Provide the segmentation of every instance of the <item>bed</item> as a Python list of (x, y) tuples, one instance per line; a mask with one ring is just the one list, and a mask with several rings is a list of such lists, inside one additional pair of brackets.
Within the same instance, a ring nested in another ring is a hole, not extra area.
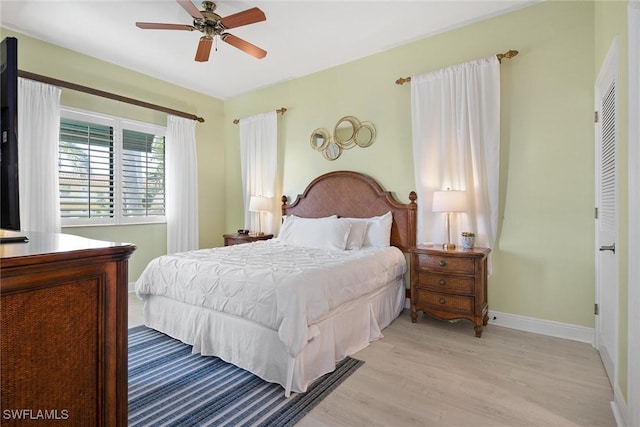
[(410, 192), (408, 205), (398, 201), (369, 176), (351, 171), (338, 171), (325, 174), (313, 180), (292, 204), (282, 196), (283, 225), (277, 238), (239, 245), (206, 249), (158, 257), (150, 262), (136, 284), (136, 293), (144, 302), (144, 317), (146, 325), (193, 346), (193, 353), (216, 356), (251, 372), (267, 381), (282, 384), (287, 396), (292, 392), (304, 392), (309, 384), (325, 373), (333, 371), (337, 362), (382, 337), (382, 332), (403, 310), (406, 295), (404, 275), (407, 270), (405, 254), (416, 242), (416, 193)]

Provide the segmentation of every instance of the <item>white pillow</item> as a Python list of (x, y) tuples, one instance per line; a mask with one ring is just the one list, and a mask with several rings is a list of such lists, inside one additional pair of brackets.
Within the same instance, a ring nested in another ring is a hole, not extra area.
[[(288, 215), (283, 217), (283, 222), (281, 226), (280, 230), (278, 234), (278, 238), (284, 237), (286, 240), (288, 232), (289, 234), (293, 226), (294, 221), (297, 219), (302, 219), (304, 218), (293, 215)], [(337, 218), (336, 214), (331, 216), (320, 218), (307, 218), (313, 220), (317, 219)]]
[(346, 245), (346, 250), (359, 250), (363, 246), (366, 236), (368, 224), (366, 221), (361, 221), (353, 220), (353, 218), (340, 218), (340, 221), (346, 222), (350, 224), (350, 230)]
[(391, 210), (385, 214), (381, 216), (366, 218), (347, 218), (352, 224), (357, 222), (366, 223), (367, 225), (365, 238), (362, 246), (386, 247), (390, 246), (390, 240), (392, 221), (393, 220)]
[(293, 216), (288, 216), (285, 221), (277, 238), (287, 244), (304, 247), (323, 249), (345, 250), (351, 224), (343, 221), (339, 221), (337, 217), (315, 218), (304, 218)]

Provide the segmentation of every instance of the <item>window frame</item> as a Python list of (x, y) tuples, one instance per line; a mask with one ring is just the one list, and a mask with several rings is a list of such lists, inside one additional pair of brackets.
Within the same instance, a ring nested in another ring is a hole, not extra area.
[[(61, 106), (60, 111), (60, 120), (65, 119), (75, 120), (109, 126), (113, 127), (113, 136), (114, 155), (113, 166), (114, 174), (113, 178), (114, 182), (114, 215), (110, 218), (61, 218), (61, 226), (66, 227), (110, 226), (166, 223), (166, 133), (166, 126), (147, 123), (101, 113), (92, 112), (71, 107)], [(122, 212), (123, 200), (122, 170), (123, 148), (123, 129), (159, 135), (165, 138), (165, 154), (164, 158), (165, 166), (165, 191), (164, 195), (165, 201), (165, 215), (142, 216), (136, 217), (125, 217)]]

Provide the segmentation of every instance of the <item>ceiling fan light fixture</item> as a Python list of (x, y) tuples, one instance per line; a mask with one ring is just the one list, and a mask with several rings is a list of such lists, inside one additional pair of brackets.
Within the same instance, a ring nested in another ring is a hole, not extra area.
[(256, 7), (233, 14), (223, 18), (215, 13), (216, 5), (213, 1), (202, 1), (203, 10), (198, 10), (191, 0), (175, 0), (193, 17), (193, 25), (150, 23), (137, 22), (136, 26), (143, 29), (197, 30), (203, 33), (196, 52), (195, 61), (200, 62), (208, 61), (213, 42), (216, 35), (229, 44), (258, 59), (264, 58), (268, 52), (256, 46), (225, 31), (229, 29), (260, 22), (266, 20), (266, 16), (263, 11)]

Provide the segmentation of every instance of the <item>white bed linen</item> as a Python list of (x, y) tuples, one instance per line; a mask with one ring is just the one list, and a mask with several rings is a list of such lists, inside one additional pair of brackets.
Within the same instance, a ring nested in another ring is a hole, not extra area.
[(218, 357), (249, 371), (270, 382), (278, 383), (284, 387), (286, 397), (292, 392), (304, 392), (313, 381), (323, 375), (334, 370), (337, 362), (363, 349), (372, 341), (382, 338), (382, 331), (402, 312), (405, 302), (405, 282), (403, 277), (399, 277), (369, 295), (355, 299), (339, 307), (315, 324), (319, 332), (295, 358), (289, 356), (276, 331), (238, 317), (183, 303), (159, 296), (148, 296), (145, 301), (144, 316), (146, 325), (193, 346), (193, 353)]
[(275, 239), (253, 243), (174, 254), (156, 258), (148, 265), (136, 284), (136, 293), (143, 299), (150, 295), (157, 295), (192, 306), (204, 308), (250, 321), (276, 332), (288, 356), (296, 358), (311, 339), (320, 334), (317, 324), (340, 306), (363, 296), (371, 295), (405, 274), (407, 268), (404, 254), (395, 247), (370, 247), (355, 251), (324, 250), (287, 245)]

